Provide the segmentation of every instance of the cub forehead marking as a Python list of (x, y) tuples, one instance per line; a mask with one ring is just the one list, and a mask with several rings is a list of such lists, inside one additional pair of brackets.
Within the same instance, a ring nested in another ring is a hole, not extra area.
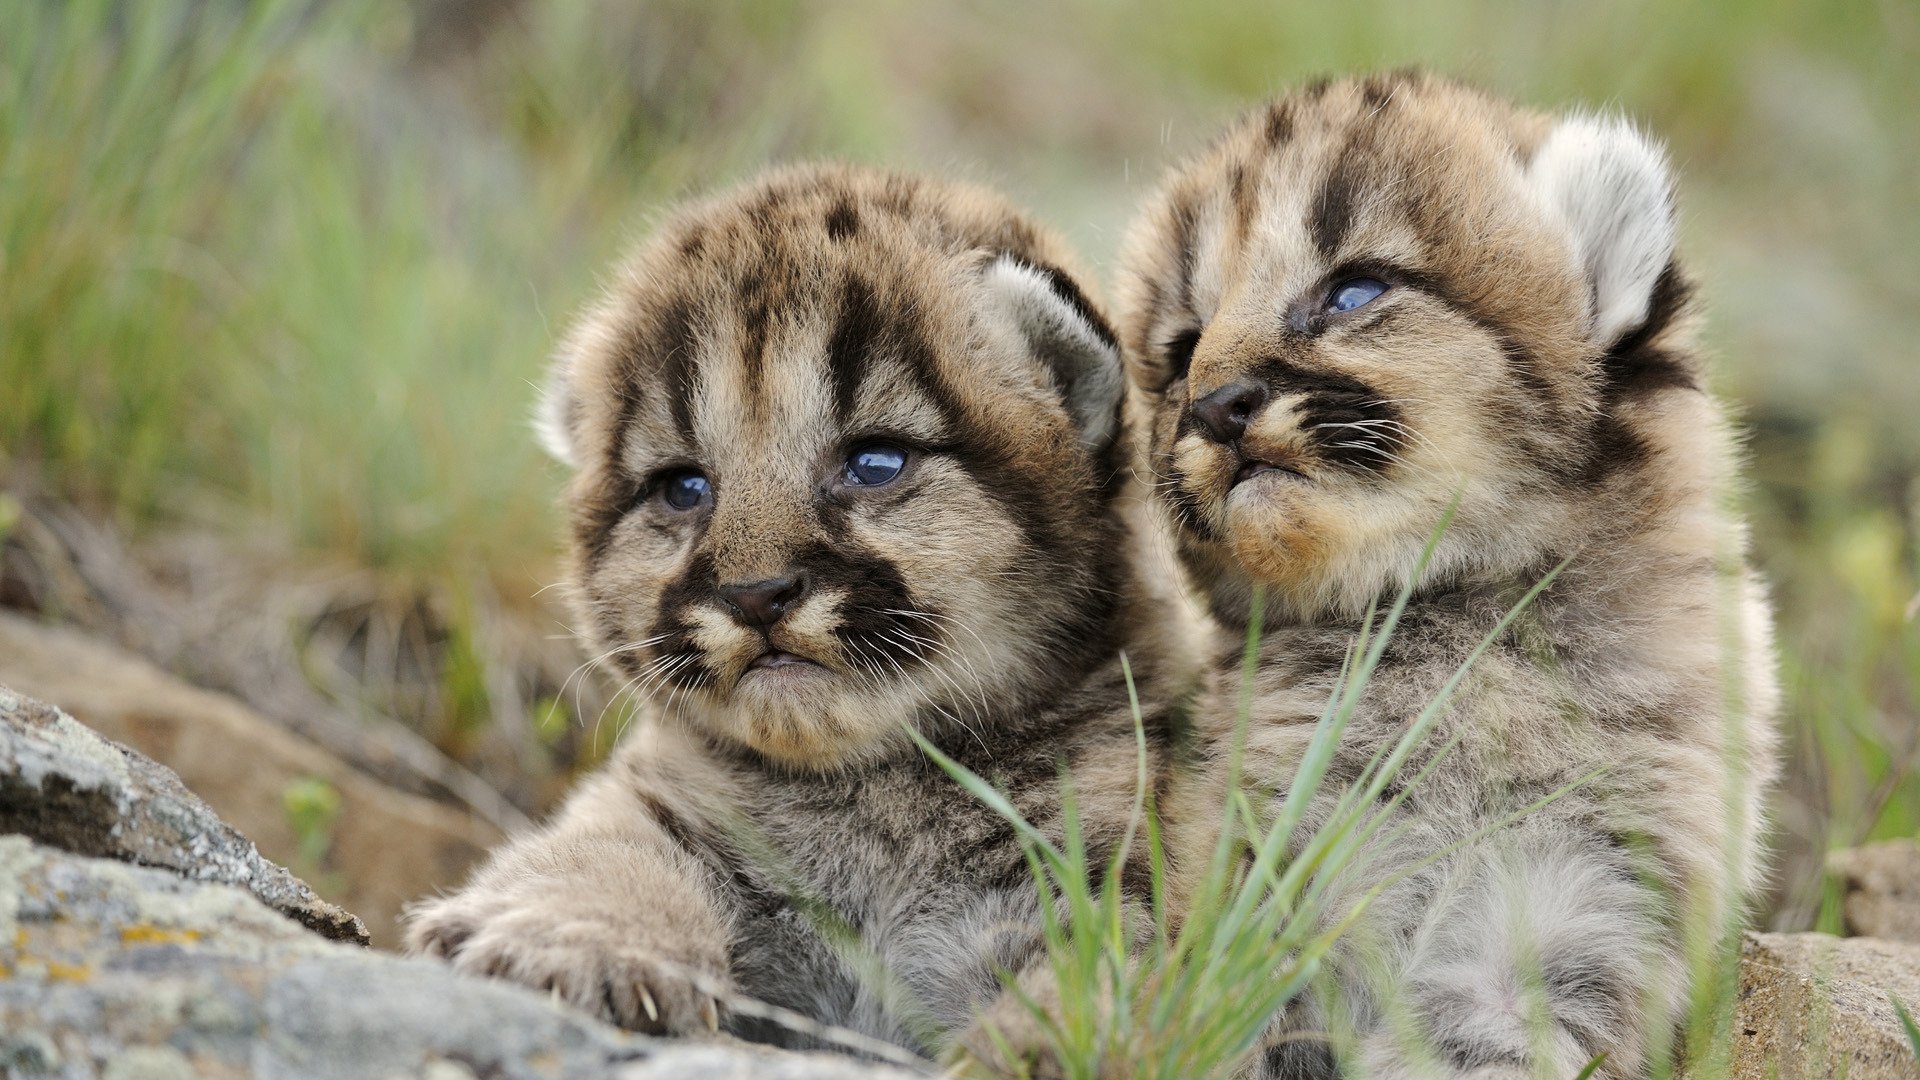
[[(698, 377), (697, 362), (705, 320), (689, 297), (674, 297), (657, 321), (652, 347), (653, 355), (662, 358), (661, 377), (666, 385), (671, 418), (675, 432), (684, 444), (691, 445), (695, 442), (693, 416)], [(645, 365), (635, 365), (629, 388), (629, 408), (650, 396), (637, 384), (645, 378)]]

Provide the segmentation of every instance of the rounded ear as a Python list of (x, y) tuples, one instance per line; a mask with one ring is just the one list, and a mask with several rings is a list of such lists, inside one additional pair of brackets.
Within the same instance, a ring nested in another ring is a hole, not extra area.
[(1086, 448), (1102, 450), (1119, 431), (1119, 407), (1125, 383), (1118, 341), (1109, 325), (1070, 276), (1056, 267), (1001, 253), (988, 260), (983, 274), (991, 301), (1010, 317), (1036, 357), (1042, 361), (1069, 412)]
[(1547, 205), (1564, 219), (1591, 289), (1591, 335), (1605, 349), (1645, 323), (1655, 286), (1674, 256), (1675, 228), (1671, 175), (1662, 149), (1620, 117), (1578, 116), (1562, 119), (1536, 151), (1527, 175)]
[(577, 410), (577, 400), (572, 384), (573, 365), (571, 347), (570, 343), (563, 345), (551, 362), (534, 411), (533, 426), (538, 442), (547, 453), (568, 467), (577, 467), (577, 457), (574, 447), (574, 423)]

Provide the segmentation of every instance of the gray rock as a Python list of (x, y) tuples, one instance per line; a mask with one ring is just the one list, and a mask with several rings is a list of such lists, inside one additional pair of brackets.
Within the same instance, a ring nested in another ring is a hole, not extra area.
[[(477, 814), (390, 787), (229, 696), (192, 685), (138, 656), (65, 627), (28, 620), (0, 610), (0, 684), (58, 706), (93, 731), (168, 766), (193, 793), (257, 846), (263, 855), (304, 877), (320, 896), (360, 916), (376, 946), (392, 948), (400, 944), (399, 918), (406, 902), (456, 886), (479, 859), (505, 836)], [(337, 815), (325, 826), (324, 853), (316, 862), (311, 836), (300, 833), (286, 808), (288, 790), (316, 782), (338, 798)]]
[(1838, 879), (1842, 889), (1842, 912), (1848, 934), (1920, 943), (1920, 842), (1904, 838), (1833, 852), (1828, 859), (1828, 871)]
[(1914, 1080), (1917, 1056), (1893, 1009), (1893, 997), (1912, 1009), (1920, 999), (1920, 945), (1804, 933), (1748, 935), (1744, 943), (1730, 1076), (1744, 1080), (1819, 1080), (1843, 1075), (1852, 1080)]
[(167, 869), (197, 881), (222, 883), (245, 889), (265, 904), (329, 939), (365, 944), (369, 933), (357, 917), (317, 897), (303, 882), (261, 856), (253, 843), (226, 824), (169, 770), (138, 753), (104, 739), (56, 709), (0, 688), (0, 833), (20, 834), (61, 850)]
[(276, 914), (236, 887), (190, 880), (159, 870), (56, 851), (17, 836), (0, 838), (0, 1064), (10, 1076), (93, 1078), (253, 1077), (357, 1080), (390, 1077), (473, 1078), (605, 1077), (614, 1080), (751, 1077), (790, 1080), (881, 1080), (908, 1074), (835, 1056), (782, 1053), (733, 1043), (648, 1039), (624, 1033), (528, 989), (459, 975), (443, 964), (329, 943)]

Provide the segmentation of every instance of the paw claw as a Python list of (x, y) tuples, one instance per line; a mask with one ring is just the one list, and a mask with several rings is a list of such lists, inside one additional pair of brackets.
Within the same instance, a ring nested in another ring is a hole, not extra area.
[(639, 990), (640, 1000), (650, 1022), (658, 1023), (660, 1017), (656, 1003), (652, 995), (642, 986)]

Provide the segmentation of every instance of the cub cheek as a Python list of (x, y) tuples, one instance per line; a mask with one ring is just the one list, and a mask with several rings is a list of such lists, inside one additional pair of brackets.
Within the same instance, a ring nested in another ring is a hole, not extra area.
[(807, 597), (802, 604), (782, 621), (781, 634), (797, 649), (804, 652), (807, 647), (812, 647), (815, 653), (838, 652), (838, 643), (834, 632), (843, 621), (842, 609), (847, 595), (843, 589), (821, 590)]

